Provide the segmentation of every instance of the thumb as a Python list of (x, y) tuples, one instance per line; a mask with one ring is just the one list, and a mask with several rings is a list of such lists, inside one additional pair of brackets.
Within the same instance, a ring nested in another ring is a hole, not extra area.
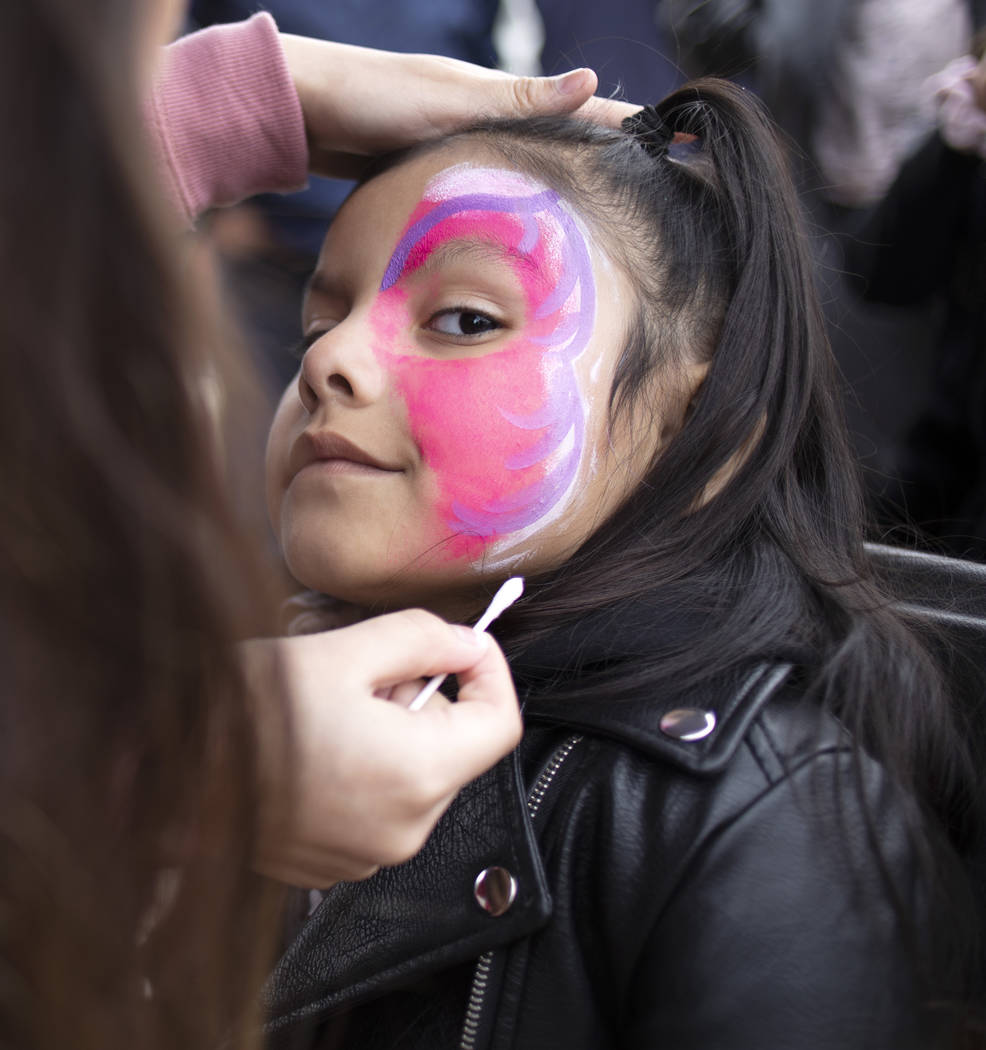
[(501, 115), (505, 117), (517, 117), (561, 115), (573, 112), (589, 100), (596, 89), (598, 82), (596, 75), (590, 68), (580, 68), (558, 76), (548, 77), (515, 77), (505, 82), (506, 95)]

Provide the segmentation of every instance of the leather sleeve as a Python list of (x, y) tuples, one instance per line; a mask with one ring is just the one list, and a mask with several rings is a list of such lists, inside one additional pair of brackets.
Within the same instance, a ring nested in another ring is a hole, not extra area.
[[(777, 777), (765, 769), (765, 788), (701, 841), (651, 925), (631, 978), (620, 1045), (635, 1050), (672, 1046), (675, 1050), (757, 1050), (782, 1047), (810, 1050), (897, 1050), (935, 1045), (921, 1002), (906, 931), (880, 867), (884, 864), (911, 915), (919, 914), (913, 861), (903, 818), (904, 804), (875, 764), (862, 759), (863, 792), (854, 789), (853, 756), (845, 750), (828, 749)], [(878, 830), (879, 857), (869, 843), (867, 820)]]

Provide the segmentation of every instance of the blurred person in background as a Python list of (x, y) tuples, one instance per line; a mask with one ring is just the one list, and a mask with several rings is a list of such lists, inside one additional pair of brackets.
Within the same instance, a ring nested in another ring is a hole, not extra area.
[(913, 495), (905, 478), (907, 436), (927, 410), (936, 364), (940, 309), (930, 296), (882, 296), (860, 301), (852, 272), (865, 263), (869, 211), (880, 203), (901, 167), (934, 129), (935, 111), (924, 85), (926, 78), (969, 49), (973, 26), (982, 24), (982, 0), (837, 0), (821, 5), (794, 0), (665, 0), (664, 9), (682, 49), (682, 63), (691, 71), (739, 74), (762, 96), (789, 137), (799, 176), (799, 189), (815, 223), (815, 246), (826, 280), (823, 301), (831, 340), (846, 382), (848, 416), (857, 454), (866, 468), (867, 493), (876, 524), (875, 538), (893, 537), (899, 542), (928, 543), (913, 527), (906, 509)]
[(852, 208), (873, 204), (886, 192), (900, 164), (932, 129), (935, 118), (922, 88), (924, 80), (966, 49), (972, 31), (968, 0), (833, 0), (823, 5), (796, 0), (664, 0), (664, 18), (680, 44), (682, 64), (691, 72), (744, 77), (762, 98), (777, 121), (803, 153), (799, 159), (816, 169), (801, 173), (807, 186), (829, 201)]
[(929, 93), (937, 104), (938, 126), (906, 162), (885, 197), (867, 213), (856, 238), (848, 243), (847, 264), (866, 300), (894, 305), (928, 303), (936, 322), (932, 332), (933, 362), (923, 409), (901, 440), (896, 467), (901, 481), (898, 503), (887, 512), (913, 521), (936, 550), (986, 562), (986, 180), (986, 61), (983, 57), (984, 33), (979, 34), (971, 54), (959, 57), (929, 81)]

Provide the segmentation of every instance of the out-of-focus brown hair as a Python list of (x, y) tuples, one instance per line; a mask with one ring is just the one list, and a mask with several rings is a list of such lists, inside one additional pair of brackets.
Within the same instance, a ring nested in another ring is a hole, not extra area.
[(0, 950), (0, 1047), (96, 1050), (254, 1045), (256, 1019), (250, 1007), (265, 969), (276, 901), (249, 869), (257, 796), (255, 727), (231, 643), (266, 626), (267, 586), (244, 530), (234, 519), (220, 471), (208, 390), (238, 405), (247, 397), (218, 359), (212, 309), (193, 285), (190, 263), (179, 258), (179, 230), (169, 227), (143, 147), (138, 88), (145, 0), (30, 0), (5, 6), (0, 45), (0, 297)]

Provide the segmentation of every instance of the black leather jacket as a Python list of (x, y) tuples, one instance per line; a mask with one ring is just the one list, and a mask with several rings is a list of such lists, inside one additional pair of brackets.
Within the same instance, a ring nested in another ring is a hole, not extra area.
[[(914, 870), (897, 796), (879, 765), (853, 751), (839, 725), (803, 700), (790, 665), (764, 661), (691, 695), (567, 705), (563, 714), (528, 700), (522, 748), (462, 792), (417, 859), (363, 883), (339, 885), (328, 893), (284, 953), (270, 987), (270, 1029), (274, 1047), (451, 1048), (741, 1050), (773, 1048), (887, 1050), (931, 1045), (904, 933), (879, 866), (884, 862), (910, 909)], [(692, 708), (691, 721), (671, 723), (668, 709)], [(494, 915), (477, 903), (484, 890), (494, 898)], [(878, 831), (879, 859), (869, 844), (867, 826)], [(715, 727), (705, 736), (705, 712), (715, 713)], [(854, 789), (853, 768), (860, 770), (863, 790)], [(506, 905), (512, 878), (517, 894)]]

